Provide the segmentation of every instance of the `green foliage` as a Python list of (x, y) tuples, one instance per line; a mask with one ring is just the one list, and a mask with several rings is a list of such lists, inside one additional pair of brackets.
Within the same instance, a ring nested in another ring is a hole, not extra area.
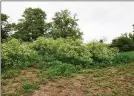
[(7, 21), (9, 17), (5, 14), (1, 14), (1, 37), (2, 43), (4, 39), (5, 41), (9, 36), (11, 34), (9, 34), (12, 29), (12, 24), (8, 24), (10, 23)]
[(22, 86), (24, 90), (24, 93), (32, 93), (35, 89), (39, 89), (40, 88), (39, 84), (35, 82), (33, 83), (31, 83), (26, 80), (23, 81), (23, 86)]
[(120, 48), (118, 49), (122, 52), (130, 51), (134, 51), (134, 33), (132, 33), (126, 34), (128, 33), (124, 34), (112, 40), (112, 42), (111, 47), (115, 47)]
[(78, 29), (78, 25), (77, 23), (78, 19), (74, 18), (77, 16), (75, 14), (74, 17), (71, 17), (71, 12), (67, 10), (61, 10), (61, 12), (57, 12), (55, 13), (55, 17), (51, 19), (53, 19), (54, 20), (50, 23), (48, 24), (52, 26), (48, 29), (50, 29), (48, 34), (50, 35), (48, 36), (55, 38), (53, 39), (60, 38), (65, 38), (70, 37), (74, 39), (81, 39), (82, 37), (82, 31), (81, 33), (79, 27)]
[[(2, 68), (14, 68), (21, 67), (21, 68), (29, 66), (34, 66), (34, 64), (37, 68), (44, 69), (48, 69), (47, 74), (51, 76), (52, 75), (66, 76), (76, 71), (77, 67), (75, 66), (84, 67), (89, 67), (93, 66), (100, 67), (105, 67), (115, 63), (126, 63), (134, 60), (134, 56), (132, 52), (124, 53), (117, 53), (119, 52), (115, 49), (111, 48), (106, 44), (98, 42), (92, 42), (87, 44), (83, 44), (81, 40), (78, 39), (74, 40), (70, 38), (65, 39), (61, 38), (56, 39), (56, 40), (52, 38), (39, 37), (37, 40), (32, 43), (27, 42), (23, 43), (16, 39), (10, 39), (9, 41), (2, 44)], [(65, 66), (68, 69), (64, 69)], [(70, 71), (71, 70), (75, 70), (73, 71)], [(72, 72), (70, 73), (69, 72), (69, 71)]]
[(16, 39), (10, 39), (9, 41), (2, 44), (2, 53), (3, 51), (2, 58), (2, 67), (5, 68), (12, 68), (21, 67), (21, 68), (29, 66), (34, 66), (38, 68), (48, 68), (54, 65), (54, 64), (58, 64), (67, 63), (80, 66), (83, 67), (95, 66), (95, 64), (100, 66), (104, 66), (108, 64), (113, 64), (114, 61), (117, 54), (117, 50), (110, 48), (106, 44), (98, 42), (92, 42), (87, 44), (83, 44), (81, 40), (78, 39), (74, 40), (70, 38), (65, 39), (61, 38), (56, 39), (56, 40), (52, 38), (39, 37), (37, 40), (32, 43), (27, 42), (23, 43)]
[[(41, 69), (39, 75), (47, 76), (48, 78), (52, 78), (66, 76), (70, 76), (71, 74), (76, 72), (82, 68), (82, 67), (95, 68), (105, 67), (116, 64), (121, 64), (125, 63), (132, 62), (134, 61), (134, 52), (126, 52), (118, 53), (118, 50), (114, 48), (110, 48), (109, 45), (103, 43), (106, 39), (104, 38), (99, 41), (101, 42), (91, 42), (85, 45), (82, 41), (82, 33), (78, 27), (77, 21), (74, 14), (74, 17), (71, 17), (71, 13), (67, 10), (63, 10), (60, 12), (56, 12), (52, 22), (45, 23), (47, 22), (43, 21), (46, 19), (46, 14), (39, 8), (27, 8), (24, 12), (22, 16), (25, 19), (21, 19), (19, 23), (17, 25), (13, 24), (9, 24), (7, 20), (8, 16), (5, 14), (1, 14), (2, 23), (1, 27), (2, 31), (2, 41), (6, 40), (6, 42), (3, 42), (2, 46), (2, 79), (10, 78), (18, 75), (19, 73), (18, 68), (23, 68), (31, 66), (34, 67)], [(111, 47), (116, 47), (121, 51), (134, 51), (134, 34), (129, 33), (131, 34), (125, 34), (117, 38), (112, 41)], [(32, 93), (34, 89), (38, 89), (40, 84), (36, 83), (31, 83), (26, 80), (24, 82), (23, 80), (23, 85), (24, 93)], [(16, 37), (14, 38), (8, 38), (10, 34), (9, 34), (13, 27), (14, 27), (16, 32), (11, 36)], [(99, 76), (101, 74), (95, 74), (95, 76)], [(32, 40), (36, 40), (32, 42), (30, 42)], [(29, 41), (27, 42), (21, 42), (23, 41)], [(53, 38), (48, 38), (48, 37), (52, 37)], [(14, 39), (16, 38), (20, 38), (18, 39)]]
[(25, 41), (29, 41), (34, 40), (38, 37), (41, 36), (43, 36), (45, 32), (44, 31), (45, 26), (45, 22), (44, 20), (46, 19), (46, 15), (44, 11), (43, 11), (39, 8), (26, 8), (22, 16), (24, 19), (21, 19), (20, 22), (16, 25), (15, 30), (16, 31), (14, 35), (13, 33), (13, 37), (21, 39)]
[(61, 43), (59, 42), (58, 50), (57, 51), (57, 55), (59, 59), (60, 60), (64, 62), (65, 62), (77, 65), (77, 64), (80, 65), (85, 66), (86, 63), (90, 64), (91, 63), (92, 63), (91, 55), (92, 57), (92, 55), (88, 49), (87, 51), (87, 49), (84, 44), (83, 44), (81, 40), (77, 39), (75, 41), (71, 39), (64, 39), (64, 43), (59, 44)]
[(71, 12), (68, 10), (61, 10), (61, 12), (56, 12), (54, 16), (55, 17), (51, 19), (54, 21), (45, 23), (46, 15), (46, 13), (42, 10), (39, 8), (26, 8), (22, 16), (24, 18), (19, 20), (20, 22), (14, 26), (14, 29), (15, 33), (11, 36), (19, 39), (20, 39), (24, 41), (31, 41), (35, 40), (40, 36), (51, 37), (55, 39), (58, 38), (67, 38), (69, 37), (75, 39), (82, 39), (82, 33), (78, 27), (78, 22), (77, 24), (78, 19), (76, 19), (76, 13), (73, 18), (71, 15)]
[(2, 22), (1, 27), (1, 39), (6, 39), (8, 37), (8, 33), (9, 31), (7, 29), (7, 25), (8, 27), (7, 22), (8, 16), (5, 14), (1, 14), (1, 24)]
[(90, 58), (92, 55), (87, 49), (83, 43), (81, 42), (83, 41), (76, 39), (78, 40), (73, 40), (68, 38), (68, 39), (59, 38), (55, 40), (51, 38), (47, 38), (41, 37), (39, 38), (35, 41), (33, 43), (33, 47), (36, 51), (40, 52), (38, 53), (40, 54), (46, 58), (47, 55), (49, 57), (50, 55), (49, 54), (53, 55), (52, 56), (52, 57), (56, 57), (54, 58), (63, 62), (74, 64), (79, 64), (84, 65), (85, 63), (89, 63), (89, 65), (92, 61), (92, 59)]
[(18, 75), (19, 74), (19, 70), (12, 69), (11, 71), (11, 69), (3, 72), (2, 71), (2, 75), (1, 75), (3, 79), (8, 78), (14, 77)]
[(123, 63), (127, 63), (132, 62), (134, 61), (134, 52), (122, 52), (120, 53), (115, 57), (113, 61), (117, 64)]
[(38, 55), (36, 51), (35, 51), (30, 48), (29, 47), (29, 46), (22, 44), (21, 43), (19, 40), (15, 39), (13, 39), (9, 40), (9, 41), (2, 44), (2, 68), (8, 68), (12, 67), (10, 68), (22, 67), (29, 66), (35, 63), (35, 60)]
[(118, 51), (112, 48), (109, 48), (108, 45), (104, 44), (105, 43), (96, 42), (92, 42), (87, 44), (88, 50), (90, 50), (90, 51), (92, 55), (92, 59), (95, 61), (92, 63), (101, 63), (104, 64), (102, 63), (107, 64), (112, 63), (112, 61), (116, 55), (116, 54)]
[(74, 65), (70, 64), (62, 63), (64, 64), (55, 64), (48, 69), (45, 73), (48, 77), (48, 78), (52, 78), (58, 76), (69, 76), (73, 73), (76, 72), (76, 69)]
[(58, 60), (53, 60), (48, 62), (48, 66), (49, 68), (55, 66), (64, 64), (60, 61)]
[(37, 40), (33, 42), (33, 47), (37, 52), (38, 50), (39, 54), (44, 55), (50, 53), (54, 53), (56, 49), (55, 50), (54, 45), (57, 45), (53, 42), (55, 41), (51, 38), (48, 38), (40, 37), (38, 38), (37, 39)]

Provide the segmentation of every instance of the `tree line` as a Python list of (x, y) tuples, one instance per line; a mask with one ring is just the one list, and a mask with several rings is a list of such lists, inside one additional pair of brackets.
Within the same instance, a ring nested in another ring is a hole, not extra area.
[[(20, 39), (24, 41), (28, 41), (35, 40), (40, 36), (51, 37), (55, 39), (58, 38), (65, 38), (70, 37), (76, 39), (81, 39), (82, 33), (78, 27), (76, 16), (74, 14), (74, 17), (71, 16), (71, 12), (68, 10), (61, 10), (60, 12), (56, 12), (53, 18), (51, 19), (54, 21), (50, 22), (46, 22), (46, 16), (47, 16), (45, 12), (39, 8), (26, 8), (24, 12), (23, 13), (22, 17), (17, 24), (13, 23), (14, 24), (8, 24), (7, 20), (8, 18), (9, 17), (5, 14), (1, 14), (3, 24), (2, 22), (2, 40), (7, 38), (10, 35), (8, 34), (11, 30), (14, 31), (14, 34), (12, 34), (12, 37), (14, 37), (18, 39)], [(11, 25), (13, 26), (8, 26)]]
[[(2, 13), (1, 16), (1, 40), (2, 42), (6, 42), (8, 39), (9, 38), (16, 38), (27, 42), (36, 40), (38, 37), (42, 36), (47, 38), (51, 38), (55, 39), (60, 38), (73, 38), (74, 40), (77, 39), (82, 39), (83, 32), (79, 29), (78, 22), (77, 24), (78, 20), (76, 17), (76, 15), (75, 13), (72, 17), (70, 11), (66, 9), (67, 10), (62, 10), (58, 12), (55, 13), (53, 17), (51, 22), (46, 22), (46, 19), (47, 15), (42, 9), (38, 8), (26, 8), (24, 11), (21, 19), (19, 19), (18, 23), (9, 23), (8, 20), (9, 16), (6, 16), (8, 15)], [(112, 40), (112, 42), (110, 45), (110, 47), (116, 47), (121, 51), (134, 51), (134, 33), (130, 32), (129, 34), (126, 33)], [(99, 41), (103, 43), (103, 40), (101, 40)]]

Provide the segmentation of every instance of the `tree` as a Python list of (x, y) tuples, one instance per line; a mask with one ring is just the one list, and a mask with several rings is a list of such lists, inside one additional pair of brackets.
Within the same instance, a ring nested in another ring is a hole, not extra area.
[(107, 41), (107, 38), (105, 37), (101, 37), (103, 38), (98, 41), (101, 43), (105, 43), (103, 42)]
[(7, 21), (9, 17), (10, 16), (8, 16), (5, 14), (1, 14), (1, 41), (6, 40), (9, 36), (10, 31), (11, 33), (12, 28), (12, 24), (8, 24), (10, 23)]
[(32, 38), (34, 40), (40, 36), (43, 36), (45, 32), (44, 30), (45, 26), (46, 13), (39, 8), (26, 8), (22, 16), (24, 18), (19, 20), (21, 21), (16, 25), (15, 30), (16, 31), (14, 35), (12, 36), (14, 37), (22, 39), (24, 41), (31, 41)]
[(134, 51), (134, 34), (132, 33), (128, 33), (130, 34), (124, 33), (126, 34), (123, 34), (120, 36), (112, 40), (112, 42), (111, 47), (115, 47), (119, 48), (119, 50), (124, 52), (125, 51)]
[(50, 31), (49, 34), (49, 36), (54, 38), (54, 39), (58, 38), (62, 37), (60, 38), (65, 38), (70, 37), (76, 39), (81, 39), (82, 37), (82, 31), (81, 33), (79, 27), (78, 29), (78, 25), (77, 23), (78, 19), (76, 19), (76, 13), (73, 18), (72, 16), (71, 18), (71, 12), (67, 10), (61, 10), (61, 12), (56, 12), (54, 18), (52, 18), (53, 20), (54, 21), (50, 23), (51, 25), (51, 27), (49, 31)]

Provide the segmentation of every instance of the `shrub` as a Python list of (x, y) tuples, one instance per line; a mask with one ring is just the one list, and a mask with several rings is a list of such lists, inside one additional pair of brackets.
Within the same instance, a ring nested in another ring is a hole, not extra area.
[(56, 60), (48, 62), (48, 67), (53, 67), (63, 64), (62, 62), (58, 60)]
[(67, 39), (59, 38), (55, 40), (51, 38), (49, 38), (39, 37), (35, 42), (34, 40), (33, 47), (34, 49), (40, 53), (38, 54), (40, 54), (44, 57), (48, 56), (51, 57), (55, 57), (56, 59), (66, 63), (77, 64), (81, 64), (83, 65), (88, 62), (89, 64), (93, 61), (92, 60), (90, 57), (92, 56), (90, 52), (87, 50), (85, 46), (82, 42), (83, 41), (76, 39), (78, 40), (73, 40), (69, 38)]
[(93, 42), (86, 44), (85, 44), (80, 40), (79, 39), (73, 40), (70, 38), (65, 39), (61, 38), (59, 38), (55, 40), (51, 38), (49, 38), (39, 37), (37, 40), (32, 43), (27, 42), (21, 43), (19, 40), (15, 39), (14, 38), (9, 40), (9, 41), (2, 44), (2, 68), (12, 68), (20, 67), (22, 68), (28, 66), (33, 66), (35, 63), (37, 68), (48, 68), (54, 65), (60, 64), (61, 65), (65, 63), (86, 67), (97, 65), (106, 66), (106, 64), (112, 64), (114, 61), (114, 63), (118, 61), (118, 59), (125, 58), (132, 59), (133, 56), (129, 56), (125, 57), (124, 54), (121, 58), (121, 56), (116, 56), (118, 51), (116, 49), (110, 48), (106, 44), (98, 42)]
[(115, 64), (126, 63), (133, 62), (134, 60), (134, 51), (130, 52), (121, 52), (114, 58), (113, 62), (117, 63)]
[(92, 58), (94, 62), (92, 63), (102, 63), (107, 64), (112, 63), (112, 61), (116, 55), (116, 54), (118, 51), (112, 48), (109, 48), (106, 44), (98, 42), (92, 42), (87, 44), (88, 50), (90, 50), (91, 54), (92, 54)]
[(50, 78), (52, 78), (58, 76), (69, 76), (73, 73), (76, 72), (76, 67), (74, 65), (65, 63), (63, 64), (56, 64), (55, 66), (51, 66), (46, 72), (45, 74)]
[(19, 40), (15, 39), (13, 39), (9, 40), (9, 41), (2, 44), (2, 68), (8, 68), (12, 67), (10, 68), (14, 67), (12, 68), (21, 67), (30, 66), (30, 65), (35, 63), (35, 60), (38, 55), (37, 52), (29, 48), (29, 46), (22, 44), (21, 44)]
[(37, 39), (37, 40), (33, 42), (33, 48), (37, 51), (40, 53), (38, 54), (45, 55), (52, 53), (51, 54), (53, 53), (54, 55), (56, 48), (54, 48), (59, 46), (56, 45), (55, 47), (55, 42), (53, 41), (56, 41), (51, 38), (48, 38), (40, 37), (38, 38)]
[(69, 39), (64, 39), (64, 43), (60, 44), (57, 50), (57, 55), (58, 57), (61, 61), (77, 65), (78, 64), (80, 64), (84, 66), (87, 62), (89, 65), (92, 61), (91, 57), (92, 55), (86, 48), (84, 44), (83, 44), (81, 40), (78, 40), (78, 39), (74, 41), (75, 40)]
[(119, 48), (120, 52), (134, 51), (134, 33), (127, 33), (129, 34), (126, 33), (124, 34), (123, 34), (120, 36), (112, 40), (111, 47), (115, 47)]

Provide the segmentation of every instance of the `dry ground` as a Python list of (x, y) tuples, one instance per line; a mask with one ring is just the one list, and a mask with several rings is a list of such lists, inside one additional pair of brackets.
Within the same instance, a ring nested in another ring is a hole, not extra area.
[[(73, 74), (72, 77), (67, 77), (55, 79), (48, 80), (48, 79), (41, 77), (40, 78), (37, 74), (38, 70), (34, 68), (28, 68), (19, 72), (18, 76), (10, 78), (2, 79), (2, 96), (134, 96), (134, 63), (129, 63), (129, 64), (117, 66), (115, 67), (111, 67), (99, 69), (88, 69), (82, 70), (76, 74)], [(40, 84), (40, 89), (38, 90), (34, 90), (34, 92), (32, 93), (25, 93), (23, 87), (23, 81), (24, 79), (27, 80), (32, 83), (35, 82), (39, 82)]]

